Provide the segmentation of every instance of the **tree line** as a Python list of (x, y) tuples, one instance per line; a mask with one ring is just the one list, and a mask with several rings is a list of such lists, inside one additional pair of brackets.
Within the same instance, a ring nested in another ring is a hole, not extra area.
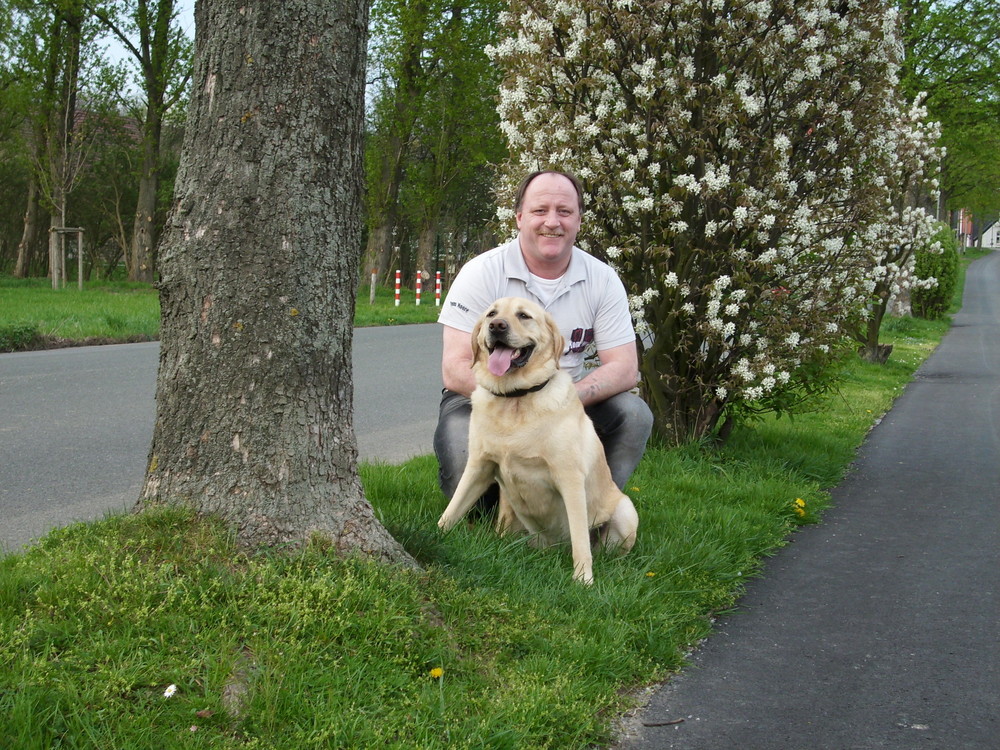
[[(178, 25), (175, 0), (118, 0), (102, 2), (16, 0), (0, 11), (0, 150), (3, 160), (0, 194), (0, 269), (18, 276), (60, 275), (57, 227), (84, 227), (86, 275), (109, 276), (123, 270), (128, 279), (150, 281), (157, 271), (156, 244), (167, 220), (185, 124), (193, 42)], [(497, 35), (498, 0), (464, 0), (460, 2), (376, 0), (371, 7), (367, 70), (364, 271), (378, 270), (384, 283), (400, 267), (411, 280), (415, 271), (449, 270), (492, 242), (492, 170), (505, 154), (493, 100), (500, 76), (482, 51)], [(108, 39), (125, 53), (122, 59), (108, 58)]]
[[(156, 270), (156, 245), (168, 213), (186, 112), (193, 42), (178, 25), (176, 0), (42, 0), (15, 0), (0, 10), (0, 175), (0, 269), (18, 276), (52, 275), (61, 236), (49, 230), (65, 226), (85, 228), (86, 276), (124, 273), (130, 280), (153, 280)], [(410, 284), (417, 270), (453, 272), (466, 258), (494, 244), (509, 229), (495, 217), (497, 167), (507, 158), (507, 139), (497, 113), (503, 70), (485, 55), (504, 33), (498, 19), (509, 7), (507, 0), (373, 0), (370, 7), (365, 134), (365, 231), (361, 269), (364, 279), (374, 270), (385, 284), (399, 267)], [(992, 219), (1000, 208), (1000, 107), (998, 48), (1000, 25), (997, 0), (899, 0), (898, 26), (903, 55), (898, 73), (900, 90), (909, 102), (924, 92), (928, 120), (941, 123), (940, 145), (945, 146), (936, 216), (947, 220), (950, 211), (965, 207), (980, 219)], [(108, 59), (108, 40), (122, 52), (119, 60)], [(739, 13), (739, 3), (724, 5), (723, 13)]]

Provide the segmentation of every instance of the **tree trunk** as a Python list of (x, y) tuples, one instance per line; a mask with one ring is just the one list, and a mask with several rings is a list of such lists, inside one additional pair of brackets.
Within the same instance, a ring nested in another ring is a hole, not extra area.
[(18, 246), (18, 251), (14, 274), (18, 278), (24, 278), (38, 271), (41, 241), (39, 218), (40, 199), (37, 179), (33, 170), (29, 178), (29, 185), (22, 236)]
[(59, 214), (53, 213), (50, 216), (49, 241), (48, 245), (49, 251), (49, 275), (53, 289), (59, 289), (65, 286), (66, 275), (63, 261), (62, 244), (63, 235), (55, 230), (63, 227), (64, 223), (61, 219)]
[(172, 212), (159, 249), (162, 319), (156, 424), (139, 508), (162, 503), (188, 505), (231, 521), (244, 544), (299, 544), (317, 533), (343, 552), (361, 552), (380, 559), (412, 564), (412, 560), (376, 519), (358, 480), (353, 426), (352, 321), (360, 232), (363, 91), (368, 10), (363, 0), (306, 0), (250, 5), (232, 0), (203, 0), (196, 5), (197, 27), (193, 94)]
[(372, 270), (377, 270), (377, 282), (386, 285), (392, 282), (395, 270), (398, 266), (399, 254), (395, 249), (393, 242), (393, 235), (394, 217), (388, 220), (378, 223), (369, 233), (365, 254), (362, 267), (366, 274), (370, 274)]
[(893, 349), (893, 345), (884, 345), (879, 343), (879, 336), (882, 322), (885, 316), (888, 305), (888, 290), (884, 290), (880, 294), (877, 301), (873, 306), (871, 315), (866, 322), (865, 334), (858, 351), (860, 357), (865, 361), (878, 364), (885, 364)]
[(147, 111), (147, 123), (143, 141), (143, 158), (140, 176), (139, 187), (128, 266), (129, 270), (129, 279), (135, 281), (152, 281), (154, 276), (154, 265), (155, 219), (159, 179), (159, 151), (161, 124), (161, 115), (154, 106), (148, 106)]
[(430, 273), (432, 276), (435, 269), (435, 242), (437, 238), (437, 225), (436, 218), (429, 219), (421, 226), (419, 235), (417, 257), (415, 263), (415, 271)]

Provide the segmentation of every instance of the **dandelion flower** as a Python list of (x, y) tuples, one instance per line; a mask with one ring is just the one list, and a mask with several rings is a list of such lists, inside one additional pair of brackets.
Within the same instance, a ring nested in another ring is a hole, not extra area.
[(174, 684), (170, 684), (165, 690), (163, 694), (165, 698), (169, 698), (173, 696), (177, 691), (177, 686)]
[(646, 573), (646, 577), (652, 578), (653, 577), (657, 574), (656, 573), (652, 571), (650, 571)]
[(444, 672), (443, 668), (439, 667), (436, 667), (431, 669), (429, 673), (430, 677), (435, 678), (433, 679), (438, 679), (442, 677)]

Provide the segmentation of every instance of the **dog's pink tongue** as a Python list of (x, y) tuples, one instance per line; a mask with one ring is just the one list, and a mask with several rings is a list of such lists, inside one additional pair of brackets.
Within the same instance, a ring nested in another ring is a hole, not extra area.
[(499, 377), (504, 375), (510, 368), (513, 355), (515, 350), (501, 346), (497, 346), (489, 356), (488, 363), (488, 370), (495, 376)]

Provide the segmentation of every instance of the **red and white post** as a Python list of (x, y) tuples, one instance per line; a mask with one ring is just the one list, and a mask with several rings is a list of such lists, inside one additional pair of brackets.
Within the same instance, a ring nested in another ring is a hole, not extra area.
[(421, 305), (422, 279), (422, 272), (418, 271), (416, 275), (415, 300), (417, 306)]
[(439, 308), (441, 301), (441, 272), (436, 270), (435, 285), (435, 306)]
[(396, 269), (395, 276), (395, 306), (400, 306), (401, 275), (401, 271)]

